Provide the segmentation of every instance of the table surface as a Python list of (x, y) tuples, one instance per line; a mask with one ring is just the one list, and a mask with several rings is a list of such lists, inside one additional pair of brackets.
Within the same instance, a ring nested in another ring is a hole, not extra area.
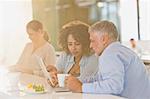
[(141, 58), (142, 59), (144, 63), (149, 64), (150, 64), (150, 54), (146, 54), (148, 55), (142, 55)]
[[(2, 70), (1, 68), (0, 75), (0, 98), (3, 99), (126, 99), (124, 98), (112, 95), (98, 94), (88, 94), (80, 93), (64, 92), (55, 92), (47, 83), (46, 79), (43, 78), (38, 76), (26, 74), (23, 74), (18, 72), (14, 73), (2, 72)], [(20, 87), (29, 83), (32, 83), (30, 82), (35, 83), (42, 84), (47, 88), (47, 92), (45, 93), (29, 93), (22, 91), (20, 91)]]

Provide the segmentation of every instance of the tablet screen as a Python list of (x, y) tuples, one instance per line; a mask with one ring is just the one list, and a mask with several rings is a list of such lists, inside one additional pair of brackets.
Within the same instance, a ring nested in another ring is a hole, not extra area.
[(50, 81), (53, 86), (54, 84), (54, 82), (53, 84), (52, 79), (49, 73), (46, 68), (46, 67), (42, 58), (38, 56), (36, 56), (38, 62), (40, 66), (45, 77)]

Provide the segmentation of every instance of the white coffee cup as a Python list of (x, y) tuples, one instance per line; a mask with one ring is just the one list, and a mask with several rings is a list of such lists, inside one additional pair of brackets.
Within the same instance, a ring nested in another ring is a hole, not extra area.
[(65, 83), (64, 83), (66, 75), (67, 76), (69, 76), (69, 74), (57, 74), (59, 87), (65, 87)]

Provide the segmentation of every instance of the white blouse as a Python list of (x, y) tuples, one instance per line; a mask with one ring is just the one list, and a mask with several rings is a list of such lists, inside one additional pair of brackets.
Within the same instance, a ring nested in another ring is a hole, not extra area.
[(51, 44), (47, 42), (47, 43), (42, 46), (41, 47), (37, 49), (33, 52), (33, 44), (31, 43), (27, 43), (18, 61), (16, 65), (19, 66), (24, 66), (22, 67), (29, 69), (34, 71), (32, 72), (37, 71), (41, 71), (41, 69), (39, 65), (35, 56), (35, 55), (40, 56), (43, 60), (45, 64), (45, 66), (50, 65), (55, 65), (56, 61), (55, 49), (54, 48)]

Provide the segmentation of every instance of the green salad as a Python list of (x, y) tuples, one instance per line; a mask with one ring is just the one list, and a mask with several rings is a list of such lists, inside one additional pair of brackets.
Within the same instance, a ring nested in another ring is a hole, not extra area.
[(33, 84), (31, 83), (27, 85), (27, 88), (30, 89), (34, 90), (36, 92), (44, 92), (45, 90), (44, 86), (41, 84)]

